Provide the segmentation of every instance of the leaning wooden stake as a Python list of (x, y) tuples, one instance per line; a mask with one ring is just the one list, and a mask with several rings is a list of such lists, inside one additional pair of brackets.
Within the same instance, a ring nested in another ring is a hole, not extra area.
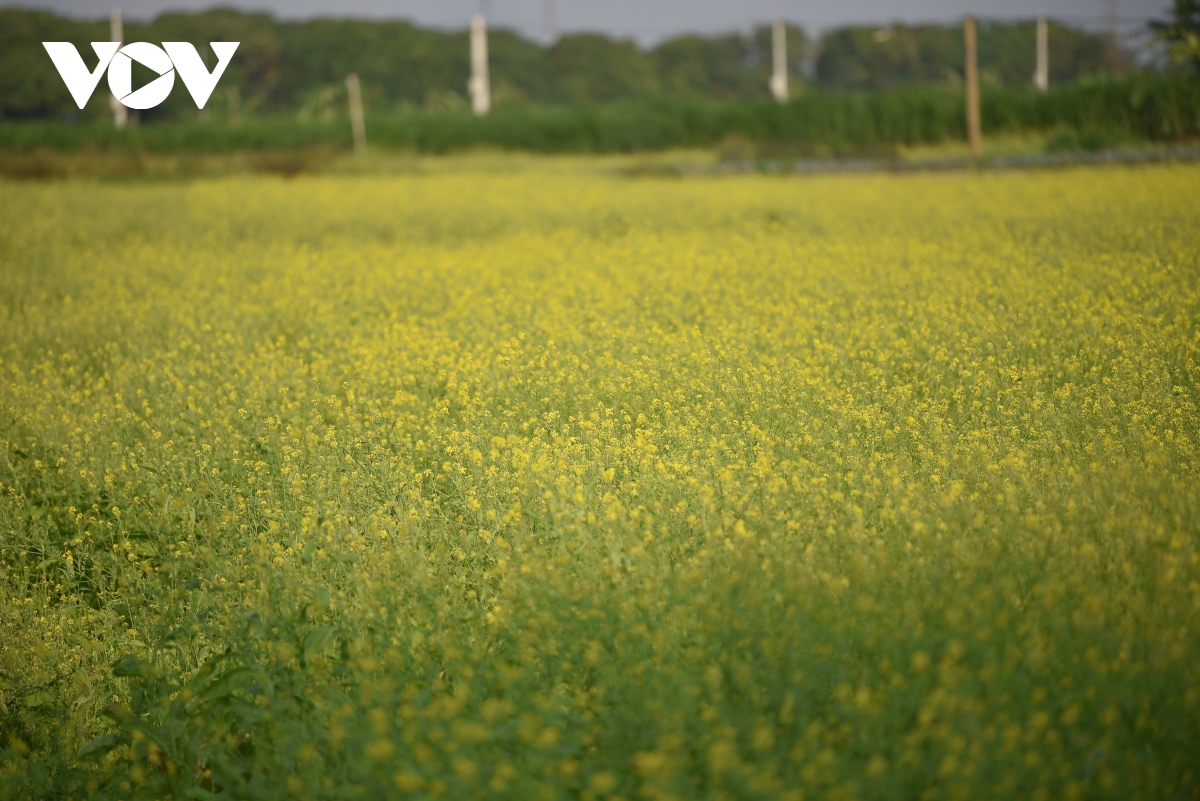
[(349, 107), (355, 152), (359, 154), (365, 153), (366, 145), (365, 125), (360, 81), (356, 73), (351, 73), (346, 78), (349, 101)]
[(972, 160), (977, 166), (981, 159), (981, 123), (977, 60), (977, 45), (976, 22), (972, 15), (967, 15), (964, 20), (964, 32), (966, 55), (965, 71), (966, 87), (966, 107), (968, 134)]

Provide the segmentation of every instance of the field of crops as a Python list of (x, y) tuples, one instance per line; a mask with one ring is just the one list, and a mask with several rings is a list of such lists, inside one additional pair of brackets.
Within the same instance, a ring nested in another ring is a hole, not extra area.
[(1200, 168), (1188, 167), (894, 177), (628, 179), (588, 162), (471, 157), (392, 177), (229, 178), (191, 182), (0, 184), (0, 795), (25, 798), (800, 799), (1197, 799), (1200, 785)]

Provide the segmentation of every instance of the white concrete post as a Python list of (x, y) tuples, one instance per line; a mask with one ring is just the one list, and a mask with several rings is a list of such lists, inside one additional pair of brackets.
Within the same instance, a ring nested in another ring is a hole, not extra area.
[(486, 116), (490, 111), (490, 84), (489, 80), (486, 21), (482, 15), (477, 15), (472, 18), (470, 32), (471, 76), (468, 86), (473, 111), (476, 116)]
[(789, 98), (786, 41), (786, 26), (784, 20), (776, 20), (773, 25), (773, 70), (769, 85), (772, 96), (780, 103), (785, 103)]
[(1042, 92), (1047, 92), (1049, 85), (1048, 44), (1048, 25), (1045, 13), (1041, 12), (1038, 17), (1037, 24), (1037, 63), (1034, 78), (1035, 87)]
[[(128, 110), (114, 95), (110, 95), (110, 106), (113, 112), (115, 128), (124, 129), (128, 122)], [(114, 8), (110, 17), (110, 41), (123, 43), (123, 23), (120, 8)]]

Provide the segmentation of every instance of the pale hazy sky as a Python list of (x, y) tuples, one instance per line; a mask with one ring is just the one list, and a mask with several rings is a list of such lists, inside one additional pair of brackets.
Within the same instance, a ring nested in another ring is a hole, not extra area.
[[(848, 23), (951, 21), (968, 12), (987, 18), (1031, 18), (1041, 9), (1060, 20), (1091, 28), (1107, 28), (1111, 0), (843, 0), (819, 2), (815, 0), (218, 0), (24, 0), (13, 3), (0, 0), (0, 5), (50, 9), (80, 17), (105, 18), (114, 5), (120, 5), (128, 18), (148, 19), (165, 10), (196, 10), (219, 5), (269, 11), (280, 17), (347, 16), (408, 19), (420, 24), (445, 28), (462, 28), (473, 13), (486, 11), (491, 24), (516, 29), (533, 38), (546, 39), (552, 17), (559, 32), (598, 31), (637, 38), (645, 44), (683, 32), (710, 32), (748, 28), (779, 16), (803, 25), (813, 32)], [(1143, 27), (1146, 20), (1163, 14), (1171, 0), (1118, 0), (1118, 16), (1122, 30), (1130, 32)]]

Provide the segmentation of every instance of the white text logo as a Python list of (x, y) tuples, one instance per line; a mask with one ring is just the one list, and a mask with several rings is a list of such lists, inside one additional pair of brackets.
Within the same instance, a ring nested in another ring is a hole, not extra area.
[[(176, 71), (199, 108), (203, 108), (238, 47), (239, 42), (211, 42), (211, 46), (218, 59), (216, 67), (210, 73), (193, 45), (186, 42), (163, 42), (161, 47), (145, 42), (133, 42), (123, 46), (118, 42), (91, 42), (99, 61), (94, 71), (89, 71), (75, 46), (68, 42), (42, 42), (78, 107), (83, 110), (107, 68), (109, 86), (114, 96), (125, 106), (132, 109), (150, 109), (162, 103), (172, 91)], [(136, 61), (160, 76), (136, 91), (132, 89), (132, 62)]]

